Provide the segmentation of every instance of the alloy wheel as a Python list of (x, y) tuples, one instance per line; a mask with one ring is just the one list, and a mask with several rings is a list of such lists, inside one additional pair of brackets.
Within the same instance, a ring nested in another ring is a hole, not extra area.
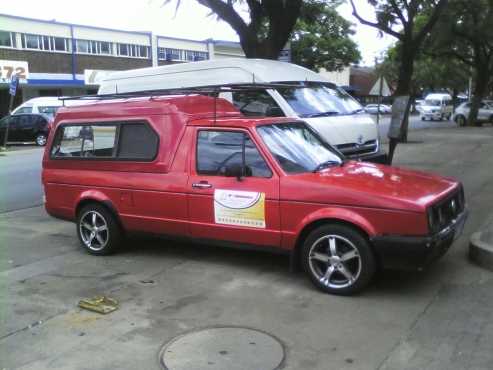
[(87, 212), (80, 218), (79, 227), (80, 235), (83, 243), (90, 249), (94, 251), (99, 251), (103, 249), (107, 245), (109, 238), (109, 232), (108, 225), (104, 217), (98, 212), (93, 210), (92, 210)]
[(326, 235), (315, 241), (310, 248), (309, 253), (309, 268), (316, 278), (325, 286), (329, 288), (336, 289), (346, 288), (354, 284), (360, 276), (362, 265), (361, 257), (357, 248), (350, 240), (338, 235)]
[(38, 146), (42, 146), (46, 145), (47, 139), (45, 135), (38, 135), (36, 138), (36, 143)]

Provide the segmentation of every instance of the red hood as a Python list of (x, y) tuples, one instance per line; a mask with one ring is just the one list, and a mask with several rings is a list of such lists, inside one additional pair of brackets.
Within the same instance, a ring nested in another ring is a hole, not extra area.
[[(281, 199), (299, 201), (348, 205), (378, 208), (397, 209), (411, 211), (423, 211), (429, 205), (442, 198), (459, 185), (456, 181), (436, 175), (417, 171), (363, 162), (350, 161), (341, 167), (332, 167), (317, 173), (308, 173), (284, 177), (281, 186)], [(310, 189), (300, 193), (299, 189)]]

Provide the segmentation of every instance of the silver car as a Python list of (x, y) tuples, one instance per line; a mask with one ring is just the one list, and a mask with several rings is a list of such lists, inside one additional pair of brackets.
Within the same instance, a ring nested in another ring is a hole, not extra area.
[[(471, 103), (465, 102), (458, 106), (455, 111), (453, 120), (460, 126), (465, 126), (469, 115)], [(479, 109), (478, 113), (477, 122), (493, 122), (493, 106), (490, 105), (484, 102), (482, 102)]]

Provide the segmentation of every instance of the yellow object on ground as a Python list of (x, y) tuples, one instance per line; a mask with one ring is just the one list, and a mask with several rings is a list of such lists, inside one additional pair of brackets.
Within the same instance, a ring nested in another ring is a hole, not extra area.
[(85, 298), (79, 301), (78, 306), (81, 308), (100, 313), (105, 314), (115, 311), (119, 306), (118, 301), (112, 298), (104, 296), (96, 296), (92, 298)]

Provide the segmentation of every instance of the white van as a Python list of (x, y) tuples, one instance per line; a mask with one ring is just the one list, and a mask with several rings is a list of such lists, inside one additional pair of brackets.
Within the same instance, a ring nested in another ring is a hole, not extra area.
[(451, 95), (447, 94), (439, 93), (434, 93), (426, 96), (425, 100), (421, 105), (420, 114), (421, 112), (421, 120), (425, 120), (428, 119), (433, 120), (438, 119), (436, 120), (450, 119), (453, 113), (453, 106), (452, 99)]
[(386, 154), (380, 151), (378, 127), (372, 118), (366, 114), (360, 104), (344, 91), (320, 75), (305, 68), (293, 64), (271, 60), (234, 58), (186, 63), (116, 72), (105, 77), (100, 84), (98, 95), (152, 91), (167, 89), (237, 84), (268, 83), (278, 83), (303, 86), (304, 88), (287, 88), (252, 90), (222, 94), (221, 97), (228, 99), (246, 116), (277, 116), (300, 117), (308, 123), (324, 137), (328, 142), (336, 147), (349, 158), (357, 158), (367, 161), (386, 163)]
[(58, 109), (63, 106), (70, 106), (77, 105), (86, 104), (86, 101), (74, 100), (68, 100), (64, 102), (57, 97), (37, 97), (26, 101), (20, 105), (12, 111), (11, 115), (20, 114), (35, 113), (44, 114), (53, 118), (54, 118)]
[(12, 114), (38, 113), (46, 114), (53, 118), (58, 108), (62, 106), (63, 102), (57, 97), (36, 97), (38, 98), (33, 98), (23, 103), (14, 110), (13, 109)]

